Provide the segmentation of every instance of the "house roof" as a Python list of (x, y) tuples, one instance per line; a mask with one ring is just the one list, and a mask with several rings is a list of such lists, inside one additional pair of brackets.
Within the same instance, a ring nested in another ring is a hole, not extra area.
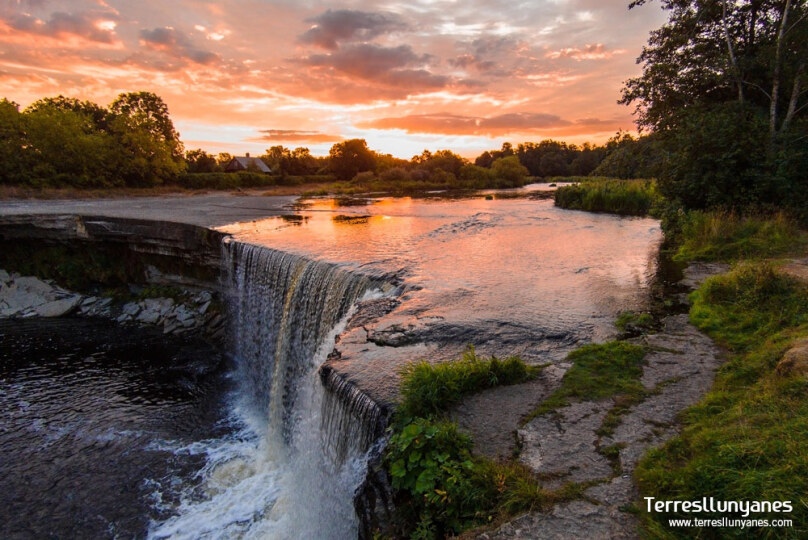
[(233, 158), (236, 161), (245, 169), (249, 168), (252, 165), (262, 172), (267, 173), (272, 173), (271, 169), (259, 158), (242, 156), (238, 156)]

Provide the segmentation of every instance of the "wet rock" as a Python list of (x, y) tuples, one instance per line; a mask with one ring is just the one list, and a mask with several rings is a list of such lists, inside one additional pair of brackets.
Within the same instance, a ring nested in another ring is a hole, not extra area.
[(808, 339), (803, 339), (797, 341), (784, 355), (776, 367), (775, 372), (780, 376), (808, 375)]

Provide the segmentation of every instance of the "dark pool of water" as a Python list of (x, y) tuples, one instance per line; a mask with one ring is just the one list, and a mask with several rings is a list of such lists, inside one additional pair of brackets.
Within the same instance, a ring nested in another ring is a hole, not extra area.
[(174, 452), (168, 448), (221, 435), (229, 429), (222, 420), (228, 385), (222, 360), (213, 348), (198, 340), (166, 337), (149, 329), (121, 327), (107, 322), (76, 319), (0, 322), (0, 538), (54, 538), (145, 537), (150, 521), (165, 519), (175, 494), (192, 482), (205, 456)]

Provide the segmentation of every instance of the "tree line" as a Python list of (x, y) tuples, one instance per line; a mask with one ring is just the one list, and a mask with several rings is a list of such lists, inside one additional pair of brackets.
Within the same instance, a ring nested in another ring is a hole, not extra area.
[(89, 187), (130, 186), (140, 187), (157, 185), (177, 177), (185, 168), (182, 144), (170, 118), (165, 103), (155, 94), (146, 91), (120, 94), (107, 108), (91, 102), (62, 96), (40, 99), (21, 111), (19, 105), (7, 99), (0, 100), (0, 182), (11, 184), (22, 184), (36, 187), (61, 186)]

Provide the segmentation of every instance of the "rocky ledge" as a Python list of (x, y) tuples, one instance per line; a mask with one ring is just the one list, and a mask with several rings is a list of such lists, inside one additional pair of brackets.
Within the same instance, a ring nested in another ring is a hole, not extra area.
[(161, 327), (166, 334), (180, 334), (196, 330), (215, 339), (221, 339), (224, 335), (224, 321), (213, 293), (207, 290), (195, 291), (183, 291), (181, 300), (164, 297), (150, 298), (128, 301), (117, 301), (110, 297), (86, 295), (66, 290), (51, 281), (0, 270), (0, 318), (62, 317), (71, 315), (112, 319), (120, 323)]

